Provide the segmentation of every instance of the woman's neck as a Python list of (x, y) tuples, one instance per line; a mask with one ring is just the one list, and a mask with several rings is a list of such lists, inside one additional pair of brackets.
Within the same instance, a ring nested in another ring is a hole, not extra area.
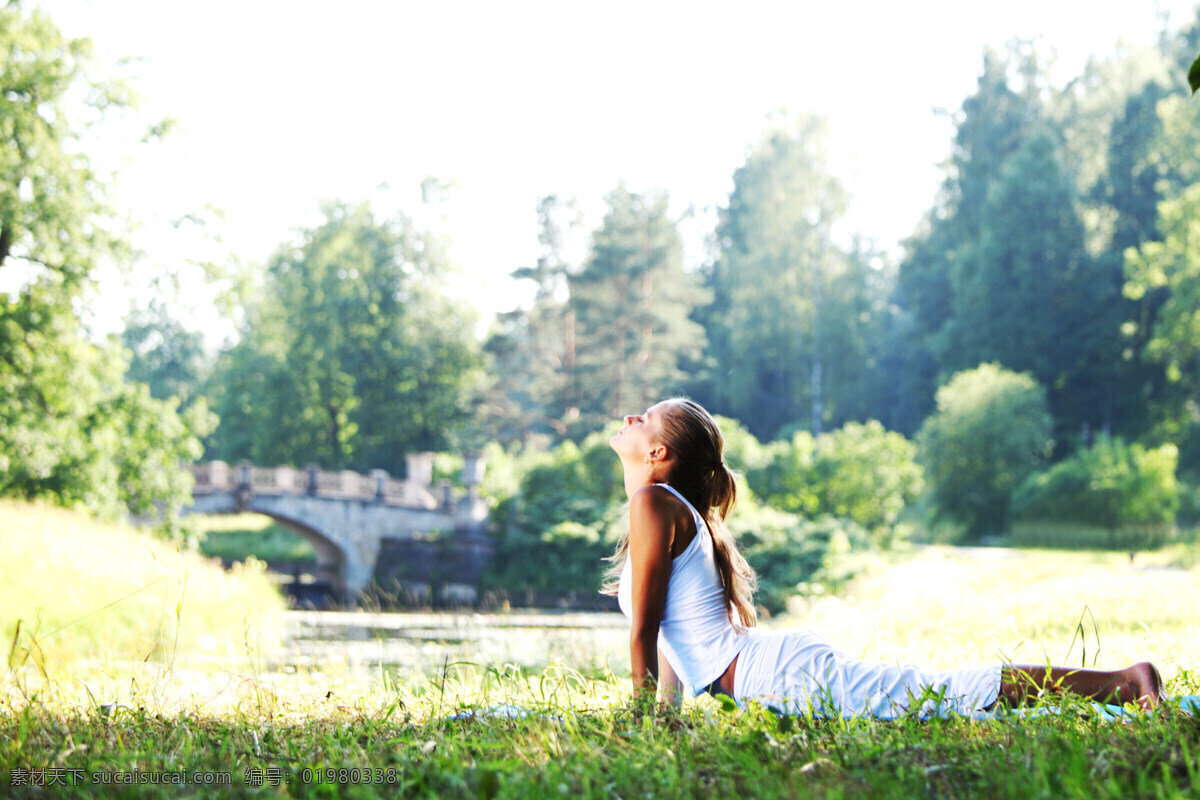
[(627, 497), (632, 497), (633, 493), (645, 486), (668, 482), (666, 476), (661, 469), (655, 469), (653, 464), (624, 464), (624, 485)]

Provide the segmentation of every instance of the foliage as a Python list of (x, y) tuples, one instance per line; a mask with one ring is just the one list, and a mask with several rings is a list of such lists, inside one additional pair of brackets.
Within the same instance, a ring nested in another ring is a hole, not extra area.
[(923, 464), (937, 514), (966, 525), (968, 538), (975, 539), (1007, 530), (1010, 499), (1019, 486), (1050, 455), (1052, 423), (1044, 391), (1030, 375), (1014, 373), (995, 364), (986, 364), (957, 374), (937, 392), (937, 412), (924, 423), (917, 437), (919, 461)]
[(214, 421), (202, 399), (180, 415), (177, 399), (159, 400), (150, 396), (146, 386), (124, 381), (125, 363), (115, 348), (102, 349), (81, 339), (70, 316), (47, 310), (43, 316), (33, 311), (38, 293), (30, 292), (15, 303), (0, 296), (0, 362), (16, 368), (0, 372), (0, 495), (29, 499), (44, 498), (68, 506), (80, 506), (109, 517), (124, 511), (159, 518), (173, 531), (179, 508), (190, 500), (191, 477), (180, 465), (200, 457), (200, 439), (212, 430)]
[(658, 400), (677, 391), (685, 381), (684, 363), (697, 360), (703, 349), (704, 330), (689, 318), (690, 312), (706, 295), (683, 269), (681, 236), (669, 213), (666, 195), (639, 195), (620, 185), (607, 198), (607, 211), (599, 229), (593, 233), (590, 256), (583, 268), (569, 276), (570, 308), (574, 318), (572, 379), (575, 405), (573, 431), (585, 433), (626, 414), (641, 412)]
[(126, 377), (129, 382), (146, 384), (152, 397), (163, 400), (173, 397), (186, 407), (201, 391), (210, 367), (204, 348), (204, 338), (201, 333), (187, 329), (178, 320), (171, 317), (166, 307), (158, 302), (153, 302), (148, 309), (134, 311), (127, 320), (120, 337), (121, 343), (130, 353), (130, 362)]
[(1166, 299), (1158, 314), (1147, 350), (1151, 357), (1164, 363), (1171, 381), (1182, 381), (1200, 353), (1200, 337), (1193, 322), (1194, 311), (1200, 292), (1200, 260), (1193, 255), (1192, 244), (1200, 233), (1196, 212), (1200, 205), (1200, 184), (1194, 184), (1183, 191), (1179, 196), (1163, 201), (1159, 209), (1159, 240), (1144, 243), (1138, 250), (1130, 252), (1127, 263), (1129, 278), (1125, 292), (1136, 300), (1151, 291), (1165, 289)]
[[(1032, 123), (1042, 116), (1041, 101), (1028, 82), (1036, 77), (1037, 69), (1031, 54), (1009, 51), (1005, 56), (987, 49), (975, 92), (965, 100), (955, 118), (955, 135), (939, 202), (929, 213), (926, 221), (907, 244), (907, 252), (899, 268), (897, 299), (911, 316), (907, 354), (910, 389), (916, 396), (908, 401), (917, 420), (907, 420), (902, 429), (915, 430), (922, 418), (933, 410), (933, 396), (940, 376), (971, 366), (955, 352), (960, 329), (970, 326), (974, 320), (958, 311), (959, 287), (967, 277), (987, 219), (983, 208), (1006, 160), (1019, 149)], [(1013, 69), (1014, 64), (1025, 65), (1025, 69)]]
[(110, 228), (114, 221), (105, 201), (109, 185), (95, 174), (81, 146), (85, 128), (129, 104), (131, 98), (120, 85), (88, 80), (89, 43), (65, 39), (45, 15), (10, 2), (0, 10), (0, 170), (0, 268), (13, 292), (0, 295), (0, 495), (30, 499), (42, 498), (112, 516), (126, 510), (139, 515), (161, 515), (168, 527), (175, 525), (175, 512), (188, 498), (190, 479), (180, 464), (199, 456), (199, 440), (211, 427), (211, 418), (202, 402), (184, 416), (177, 414), (177, 401), (154, 399), (140, 385), (124, 381), (127, 365), (114, 347), (99, 347), (87, 340), (79, 309), (88, 298), (91, 276), (103, 259), (123, 259), (125, 246)]
[(610, 450), (607, 437), (602, 432), (590, 436), (579, 445), (566, 441), (548, 453), (530, 452), (518, 459), (517, 471), (521, 474), (519, 493), (498, 502), (490, 518), (497, 544), (495, 555), (484, 578), (485, 588), (503, 590), (517, 597), (521, 592), (542, 591), (594, 593), (599, 590), (606, 557), (610, 555), (625, 522), (622, 515), (624, 492), (619, 463)]
[(1172, 522), (1179, 504), (1179, 493), (1175, 478), (1177, 451), (1172, 444), (1149, 450), (1137, 444), (1127, 444), (1120, 439), (1104, 437), (1091, 446), (1083, 448), (1043, 473), (1030, 476), (1013, 496), (1013, 518), (1023, 522), (1056, 522), (1079, 523), (1108, 530), (1146, 526), (1164, 529)]
[(30, 284), (36, 282), (61, 297), (74, 296), (85, 286), (100, 258), (117, 250), (121, 243), (109, 226), (114, 222), (107, 205), (108, 184), (99, 179), (79, 145), (87, 128), (103, 119), (106, 114), (129, 106), (134, 98), (122, 84), (89, 80), (91, 45), (88, 40), (65, 38), (46, 14), (37, 9), (27, 12), (17, 3), (7, 3), (0, 12), (0, 143), (0, 270), (22, 269)]
[(244, 457), (262, 464), (318, 464), (327, 469), (384, 469), (397, 476), (404, 473), (403, 453), (442, 449), (470, 418), (467, 399), (476, 379), (479, 357), (468, 320), (457, 306), (440, 295), (446, 267), (436, 243), (416, 230), (405, 216), (379, 224), (367, 207), (327, 206), (323, 224), (305, 232), (300, 246), (281, 249), (267, 271), (264, 290), (251, 310), (241, 343), (221, 356), (210, 385), (222, 423), (215, 436), (214, 456), (232, 462)]
[(855, 522), (826, 515), (813, 519), (763, 506), (742, 503), (730, 526), (740, 548), (757, 574), (758, 584), (754, 602), (769, 614), (777, 614), (786, 610), (788, 600), (795, 596), (811, 596), (838, 591), (854, 573), (854, 559), (851, 554), (869, 550), (873, 545), (871, 536)]
[(1118, 362), (1116, 351), (1120, 321), (1120, 274), (1114, 271), (1100, 271), (1084, 250), (1084, 228), (1074, 201), (1074, 182), (1064, 169), (1056, 136), (1043, 128), (1029, 133), (1019, 148), (1003, 163), (984, 205), (980, 242), (957, 279), (955, 335), (945, 340), (948, 362), (962, 368), (992, 360), (1016, 371), (1028, 371), (1048, 390), (1052, 411), (1061, 429), (1077, 431), (1083, 423), (1101, 429), (1106, 421), (1104, 410), (1117, 391), (1111, 370), (1102, 376), (1095, 371)]
[(532, 283), (536, 291), (530, 309), (520, 308), (499, 315), (483, 348), (491, 366), (488, 372), (491, 383), (485, 395), (485, 406), (480, 415), (484, 426), (501, 445), (527, 441), (536, 436), (560, 438), (567, 434), (569, 421), (578, 408), (575, 369), (575, 311), (571, 308), (568, 281), (572, 271), (567, 251), (571, 234), (578, 228), (574, 203), (550, 194), (539, 201), (537, 208), (540, 230), (538, 239), (542, 249), (534, 266), (517, 268), (511, 275), (515, 279)]
[(204, 556), (230, 562), (247, 562), (255, 559), (272, 565), (281, 563), (296, 564), (316, 564), (316, 553), (311, 543), (286, 528), (271, 518), (260, 514), (246, 513), (215, 515), (190, 515), (184, 519), (184, 526), (194, 534), (197, 551)]
[(704, 312), (713, 367), (703, 394), (716, 409), (744, 421), (759, 438), (773, 437), (790, 424), (800, 424), (816, 433), (831, 419), (844, 419), (859, 411), (857, 383), (867, 371), (866, 344), (880, 295), (865, 253), (836, 246), (831, 230), (845, 212), (846, 192), (826, 168), (826, 125), (820, 118), (804, 116), (777, 120), (734, 174), (734, 187), (716, 233), (720, 252), (707, 277), (714, 301)]
[(1110, 527), (1077, 522), (1065, 522), (1034, 519), (1029, 521), (1016, 520), (1011, 525), (1011, 544), (1016, 547), (1085, 550), (1113, 550), (1133, 554), (1137, 552), (1161, 548), (1173, 538), (1174, 531), (1166, 524), (1135, 524), (1118, 527)]
[(806, 432), (797, 432), (790, 442), (775, 442), (768, 445), (770, 457), (761, 467), (748, 471), (748, 479), (761, 501), (778, 509), (808, 516), (828, 515), (848, 519), (871, 532), (877, 543), (883, 543), (889, 540), (898, 516), (923, 490), (922, 470), (915, 460), (916, 446), (899, 434), (886, 431), (880, 423), (872, 421), (864, 424), (848, 423), (838, 430), (814, 438)]

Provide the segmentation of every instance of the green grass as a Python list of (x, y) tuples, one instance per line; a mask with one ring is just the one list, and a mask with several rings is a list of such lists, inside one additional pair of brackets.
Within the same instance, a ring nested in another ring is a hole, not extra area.
[[(675, 716), (638, 718), (623, 706), (621, 686), (552, 669), (535, 676), (496, 672), (479, 679), (378, 687), (371, 691), (335, 684), (273, 688), (245, 685), (235, 706), (162, 713), (146, 705), (124, 704), (108, 709), (43, 701), (16, 706), (0, 717), (0, 788), (18, 796), (66, 796), (90, 789), (90, 779), (129, 771), (228, 774), (230, 785), (222, 789), (191, 785), (182, 788), (184, 796), (519, 797), (1078, 797), (1193, 796), (1200, 787), (1200, 721), (1167, 709), (1123, 724), (1099, 721), (1082, 710), (1063, 716), (974, 722), (959, 720), (780, 720), (762, 709), (728, 712), (707, 698)], [(78, 775), (75, 784), (36, 791), (12, 784), (13, 769), (63, 776)], [(517, 702), (535, 713), (519, 720), (486, 715), (494, 702)], [(104, 796), (175, 796), (178, 789), (105, 787)]]
[[(22, 797), (107, 796), (430, 797), (615, 797), (626, 798), (693, 797), (1193, 797), (1200, 793), (1200, 720), (1168, 708), (1121, 723), (1103, 722), (1083, 703), (1066, 702), (1064, 714), (973, 722), (956, 719), (844, 720), (779, 719), (762, 709), (732, 710), (703, 697), (674, 716), (638, 717), (628, 708), (627, 676), (583, 673), (594, 665), (558, 665), (534, 672), (506, 666), (447, 665), (433, 673), (372, 680), (338, 669), (266, 671), (253, 659), (141, 681), (131, 661), (112, 668), (107, 680), (80, 687), (75, 663), (58, 663), (46, 679), (28, 671), (9, 675), (0, 692), (0, 795)], [(1158, 553), (1154, 564), (1106, 554), (928, 548), (898, 558), (852, 582), (842, 596), (794, 604), (791, 616), (768, 624), (812, 626), (853, 652), (942, 666), (976, 664), (1003, 655), (1112, 666), (1149, 655), (1161, 664), (1174, 694), (1200, 694), (1198, 571), (1162, 567), (1179, 562), (1180, 553)], [(134, 771), (187, 775), (183, 787), (93, 785)], [(488, 714), (503, 704), (530, 710), (522, 719)], [(192, 774), (211, 780), (228, 773), (228, 787), (195, 785)], [(36, 788), (19, 785), (34, 774), (61, 784)], [(196, 643), (182, 640), (175, 658), (185, 660)]]
[(199, 551), (206, 556), (222, 559), (227, 562), (243, 562), (253, 558), (270, 563), (316, 564), (316, 555), (312, 545), (301, 537), (264, 515), (247, 513), (232, 515), (198, 515), (187, 517), (188, 529), (195, 532)]
[(8, 652), (10, 679), (23, 680), (33, 674), (89, 692), (111, 680), (155, 680), (171, 670), (205, 669), (274, 647), (274, 617), (286, 607), (281, 597), (267, 578), (262, 562), (247, 562), (230, 571), (176, 545), (129, 527), (99, 523), (83, 515), (50, 507), (0, 502), (0, 627)]

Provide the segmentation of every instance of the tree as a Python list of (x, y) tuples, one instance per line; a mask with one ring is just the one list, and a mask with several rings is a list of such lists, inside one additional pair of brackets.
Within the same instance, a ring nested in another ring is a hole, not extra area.
[(200, 392), (208, 371), (208, 360), (205, 354), (202, 334), (187, 329), (176, 319), (172, 317), (162, 303), (152, 302), (148, 308), (133, 311), (126, 321), (120, 340), (130, 355), (130, 363), (126, 378), (129, 382), (145, 384), (149, 389), (150, 395), (158, 399), (177, 398), (184, 407)]
[(938, 516), (964, 525), (966, 538), (975, 540), (1007, 530), (1010, 500), (1017, 487), (1045, 461), (1052, 447), (1052, 423), (1044, 390), (1029, 374), (1017, 374), (992, 363), (956, 374), (937, 393), (937, 412), (926, 420), (917, 436), (919, 456)]
[(379, 224), (366, 206), (329, 205), (324, 223), (304, 232), (300, 245), (282, 248), (268, 267), (261, 299), (248, 312), (243, 340), (220, 361), (213, 381), (219, 393), (217, 406), (222, 422), (215, 436), (216, 454), (228, 460), (248, 458), (260, 463), (297, 464), (316, 463), (327, 469), (380, 468), (401, 475), (405, 452), (446, 448), (454, 431), (472, 418), (466, 400), (477, 376), (479, 354), (468, 317), (440, 293), (445, 266), (441, 249), (404, 216)]
[(641, 412), (656, 400), (678, 391), (687, 378), (680, 366), (684, 359), (697, 359), (704, 348), (704, 330), (689, 317), (693, 308), (707, 298), (682, 267), (682, 243), (675, 223), (669, 218), (666, 195), (641, 196), (620, 186), (607, 197), (608, 210), (599, 229), (593, 235), (590, 258), (579, 272), (569, 277), (570, 309), (574, 315), (574, 362), (571, 375), (578, 412), (575, 430), (586, 433), (623, 414)]
[(492, 436), (506, 444), (537, 435), (559, 438), (566, 435), (572, 411), (577, 414), (578, 404), (575, 388), (575, 313), (569, 302), (568, 280), (572, 270), (567, 253), (567, 238), (575, 226), (576, 213), (573, 202), (550, 195), (538, 202), (537, 212), (540, 225), (539, 240), (542, 250), (534, 266), (516, 269), (511, 277), (534, 283), (535, 293), (531, 306), (499, 315), (484, 348), (491, 360), (485, 424)]
[(972, 323), (959, 315), (959, 290), (977, 263), (973, 258), (988, 217), (984, 207), (1007, 159), (1020, 148), (1033, 124), (1044, 115), (1039, 91), (1036, 54), (1015, 42), (1005, 55), (986, 49), (976, 89), (955, 116), (955, 137), (938, 204), (929, 212), (923, 226), (906, 245), (907, 252), (900, 266), (895, 302), (907, 317), (901, 333), (906, 334), (906, 380), (912, 415), (898, 426), (904, 430), (913, 424), (911, 416), (922, 417), (933, 409), (934, 388), (945, 376), (978, 363), (963, 357), (957, 349), (964, 329)]
[(211, 421), (202, 405), (181, 419), (174, 404), (150, 397), (143, 387), (125, 383), (126, 363), (114, 347), (98, 347), (87, 340), (76, 309), (85, 300), (93, 272), (103, 258), (121, 260), (126, 252), (105, 202), (110, 183), (96, 175), (81, 145), (83, 131), (111, 111), (126, 106), (130, 98), (120, 85), (86, 80), (89, 42), (65, 39), (46, 15), (36, 10), (27, 14), (14, 2), (0, 8), (0, 237), (0, 273), (16, 291), (0, 296), (0, 495), (47, 499), (104, 514), (164, 512), (168, 523), (190, 490), (190, 478), (180, 464), (194, 458)]
[(1086, 447), (1042, 473), (1030, 476), (1019, 489), (1013, 500), (1014, 516), (1019, 519), (1041, 522), (1048, 521), (1081, 523), (1110, 530), (1126, 526), (1155, 525), (1164, 527), (1173, 521), (1179, 505), (1178, 489), (1175, 478), (1177, 449), (1170, 444), (1149, 450), (1137, 444), (1127, 444), (1119, 438), (1100, 437), (1093, 447)]
[(1162, 200), (1158, 203), (1155, 236), (1126, 252), (1124, 295), (1145, 312), (1127, 323), (1133, 343), (1145, 342), (1141, 355), (1158, 370), (1166, 384), (1151, 396), (1150, 413), (1154, 426), (1146, 438), (1178, 443), (1180, 470), (1190, 473), (1200, 467), (1200, 425), (1196, 425), (1194, 407), (1200, 395), (1200, 382), (1196, 378), (1200, 364), (1200, 337), (1195, 326), (1195, 310), (1200, 299), (1200, 261), (1195, 252), (1200, 235), (1196, 214), (1200, 213), (1200, 168), (1196, 166), (1195, 153), (1200, 144), (1200, 109), (1183, 97), (1174, 97), (1163, 100), (1157, 107), (1162, 126), (1155, 147), (1164, 175)]
[(713, 406), (748, 423), (759, 438), (771, 438), (789, 425), (801, 425), (817, 433), (832, 420), (845, 418), (866, 365), (864, 319), (869, 322), (876, 308), (865, 254), (838, 249), (831, 230), (843, 214), (847, 197), (839, 182), (827, 172), (825, 151), (826, 123), (814, 116), (778, 120), (734, 174), (734, 188), (717, 230), (719, 253), (708, 276), (714, 299), (707, 313)]
[(1123, 312), (1118, 277), (1089, 257), (1084, 247), (1084, 227), (1078, 213), (1073, 180), (1063, 167), (1055, 135), (1044, 129), (1030, 134), (1022, 146), (1005, 162), (986, 204), (980, 239), (958, 279), (956, 291), (957, 338), (950, 363), (963, 367), (994, 360), (1015, 371), (1029, 371), (1049, 392), (1050, 405), (1061, 437), (1084, 428), (1110, 430), (1118, 387), (1116, 383)]
[(78, 145), (86, 128), (102, 119), (107, 112), (128, 106), (133, 96), (119, 83), (88, 81), (86, 74), (91, 48), (90, 41), (65, 39), (49, 17), (37, 9), (26, 14), (15, 2), (0, 8), (0, 139), (4, 143), (0, 150), (0, 271), (19, 267), (30, 280), (56, 287), (59, 297), (71, 297), (85, 285), (99, 258), (122, 244), (109, 228), (112, 218), (105, 203), (109, 185), (99, 177)]

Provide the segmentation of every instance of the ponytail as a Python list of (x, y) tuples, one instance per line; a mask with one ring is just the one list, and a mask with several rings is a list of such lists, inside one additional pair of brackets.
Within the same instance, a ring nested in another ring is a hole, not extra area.
[(735, 610), (740, 620), (740, 627), (748, 628), (757, 624), (757, 613), (753, 600), (753, 593), (757, 586), (757, 579), (753, 569), (744, 558), (725, 522), (735, 507), (737, 498), (737, 487), (736, 476), (722, 461), (714, 468), (710, 479), (711, 489), (707, 511), (700, 511), (712, 536), (716, 566), (721, 579), (731, 623), (739, 625), (733, 616)]

